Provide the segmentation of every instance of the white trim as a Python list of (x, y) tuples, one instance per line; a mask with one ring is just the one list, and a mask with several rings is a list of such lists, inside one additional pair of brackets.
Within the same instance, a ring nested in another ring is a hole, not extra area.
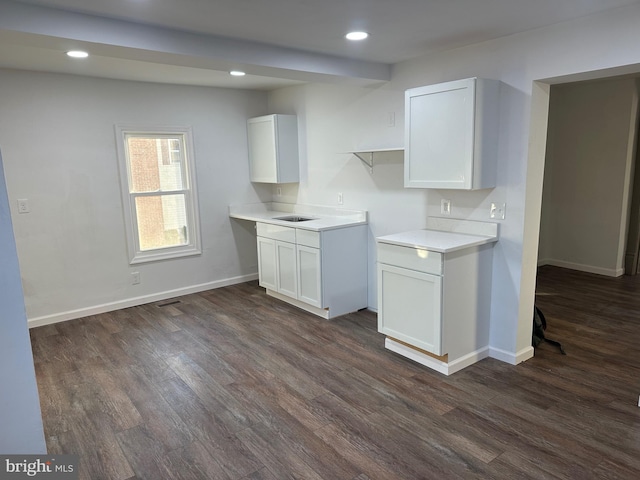
[[(202, 254), (196, 170), (195, 148), (191, 126), (145, 126), (121, 124), (115, 124), (115, 128), (118, 163), (129, 260), (130, 265), (136, 264)], [(180, 137), (184, 152), (181, 168), (184, 184), (182, 189), (163, 192), (131, 192), (130, 184), (131, 176), (126, 139), (128, 135), (149, 138), (176, 136)], [(189, 244), (146, 250), (140, 250), (137, 218), (134, 198), (152, 195), (179, 195), (184, 195), (189, 235)]]
[(104, 304), (37, 317), (28, 320), (28, 327), (32, 328), (90, 316), (149, 303), (223, 287), (255, 280), (259, 277), (256, 273), (224, 279), (162, 292), (141, 296)]
[(455, 233), (460, 233), (493, 237), (498, 237), (498, 224), (491, 222), (485, 222), (453, 218), (437, 217), (427, 217), (427, 228), (430, 229)]
[(534, 355), (534, 350), (532, 346), (529, 346), (516, 353), (515, 353), (492, 347), (489, 347), (489, 357), (495, 359), (508, 363), (512, 365), (516, 365), (533, 357)]
[(603, 275), (611, 277), (618, 277), (624, 275), (624, 268), (607, 268), (588, 265), (551, 259), (538, 260), (538, 266), (548, 265), (585, 272)]
[(387, 337), (384, 344), (385, 348), (439, 372), (445, 375), (450, 375), (459, 371), (489, 356), (489, 347), (484, 347), (454, 360), (447, 362), (442, 361), (418, 351), (403, 344), (397, 342), (392, 339)]

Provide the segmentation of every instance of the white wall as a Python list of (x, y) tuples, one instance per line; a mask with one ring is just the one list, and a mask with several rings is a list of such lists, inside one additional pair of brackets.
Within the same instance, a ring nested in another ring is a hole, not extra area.
[[(246, 118), (266, 112), (266, 95), (260, 92), (177, 86), (97, 79), (84, 77), (0, 70), (0, 143), (3, 147), (8, 189), (21, 268), (28, 319), (34, 324), (66, 319), (206, 288), (254, 277), (257, 269), (254, 234), (250, 226), (228, 219), (228, 204), (255, 202), (270, 198), (270, 189), (249, 184), (246, 138)], [(129, 266), (127, 255), (114, 132), (114, 123), (150, 125), (191, 125), (194, 135), (203, 253), (193, 257)], [(20, 197), (30, 200), (31, 214), (17, 214), (16, 202)], [(131, 285), (131, 271), (140, 271), (141, 284)]]
[[(252, 233), (239, 222), (232, 224), (226, 216), (226, 204), (268, 199), (276, 191), (248, 184), (244, 119), (267, 112), (264, 94), (144, 84), (0, 71), (0, 143), (4, 143), (10, 199), (30, 198), (33, 212), (28, 215), (13, 215), (30, 319), (102, 304), (114, 305), (125, 300), (200, 285), (214, 285), (216, 281), (255, 272), (255, 251)], [(445, 194), (452, 202), (452, 217), (488, 220), (489, 202), (507, 202), (507, 219), (500, 222), (500, 240), (494, 251), (490, 345), (493, 356), (515, 363), (530, 355), (531, 323), (537, 256), (548, 90), (543, 81), (554, 83), (640, 70), (640, 4), (569, 22), (396, 64), (392, 80), (376, 89), (314, 85), (286, 88), (268, 95), (268, 112), (297, 113), (301, 119), (303, 162), (301, 185), (284, 187), (282, 200), (335, 205), (338, 191), (344, 193), (344, 207), (369, 209), (371, 216), (370, 248), (375, 236), (424, 226), (427, 214), (438, 215), (440, 198)], [(355, 157), (340, 153), (354, 148), (395, 146), (402, 141), (403, 89), (472, 76), (501, 79), (501, 129), (499, 142), (498, 185), (495, 189), (470, 192), (405, 190), (402, 186), (402, 163), (396, 156), (385, 157), (372, 175)], [(141, 122), (193, 124), (196, 142), (204, 249), (203, 257), (136, 267), (142, 274), (142, 285), (131, 287), (126, 257), (112, 127), (115, 122)], [(375, 252), (370, 249), (370, 306), (375, 307)], [(395, 126), (389, 126), (388, 112), (395, 112)]]
[[(345, 207), (368, 209), (371, 215), (371, 237), (424, 226), (426, 215), (439, 215), (440, 199), (444, 196), (452, 200), (452, 217), (489, 221), (490, 202), (506, 202), (506, 219), (500, 222), (500, 240), (494, 249), (493, 283), (490, 344), (492, 356), (514, 363), (531, 356), (531, 330), (542, 184), (548, 88), (534, 85), (535, 80), (567, 76), (567, 81), (576, 79), (571, 75), (632, 64), (624, 71), (639, 71), (640, 51), (635, 47), (640, 41), (640, 6), (636, 5), (550, 27), (407, 61), (395, 66), (391, 82), (378, 88), (353, 89), (315, 85), (278, 90), (269, 96), (269, 111), (275, 113), (298, 113), (308, 141), (307, 168), (299, 187), (289, 187), (283, 191), (286, 199), (307, 203), (328, 203), (334, 205), (337, 192), (344, 192)], [(474, 76), (501, 79), (501, 125), (499, 143), (498, 184), (495, 189), (474, 192), (405, 190), (402, 186), (402, 163), (393, 161), (375, 170), (373, 176), (357, 159), (336, 153), (362, 146), (394, 146), (402, 143), (403, 89)], [(375, 280), (369, 286), (370, 308), (376, 305)], [(396, 112), (396, 127), (387, 127), (388, 112)], [(370, 252), (370, 279), (374, 280), (375, 253)], [(531, 126), (535, 134), (529, 137), (532, 110), (536, 115)], [(532, 102), (533, 90), (538, 97)], [(608, 73), (595, 72), (594, 77)]]
[(18, 260), (14, 238), (6, 189), (2, 157), (0, 152), (0, 303), (1, 307), (0, 312), (0, 454), (46, 454), (46, 448), (31, 348), (24, 305)]
[(635, 135), (636, 107), (636, 83), (633, 78), (616, 79), (554, 86), (551, 90), (547, 152), (545, 167), (539, 260), (540, 264), (550, 264), (612, 276), (624, 274), (624, 241), (626, 237), (633, 150), (629, 140)]
[[(403, 158), (401, 153), (384, 153), (375, 157), (373, 171), (356, 157), (348, 152), (369, 147), (399, 147), (403, 145), (403, 112), (404, 92), (386, 87), (376, 88), (363, 88), (313, 84), (274, 91), (269, 98), (269, 111), (279, 113), (296, 113), (298, 117), (301, 152), (301, 179), (299, 184), (282, 185), (282, 197), (273, 196), (274, 200), (305, 204), (338, 206), (338, 193), (343, 193), (343, 208), (368, 210), (370, 229), (368, 246), (369, 256), (369, 307), (376, 310), (375, 236), (422, 227), (426, 225), (427, 194), (425, 190), (403, 188)], [(395, 126), (389, 126), (389, 113), (395, 113)]]

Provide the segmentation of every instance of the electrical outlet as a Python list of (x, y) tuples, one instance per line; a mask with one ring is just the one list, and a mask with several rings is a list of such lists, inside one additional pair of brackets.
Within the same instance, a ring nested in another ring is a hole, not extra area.
[(337, 198), (337, 202), (339, 205), (343, 205), (343, 193), (339, 192)]
[(282, 189), (281, 187), (277, 187), (276, 191), (276, 195), (279, 197), (282, 196)]
[(135, 285), (140, 284), (140, 273), (138, 272), (131, 272), (131, 281), (132, 285)]
[(506, 204), (504, 203), (491, 203), (490, 210), (490, 218), (493, 219), (499, 219), (504, 220), (505, 218), (506, 208)]
[(441, 214), (448, 215), (452, 214), (451, 213), (451, 201), (447, 199), (441, 199)]
[(18, 199), (17, 202), (18, 209), (18, 213), (21, 214), (30, 213), (30, 208), (28, 199)]

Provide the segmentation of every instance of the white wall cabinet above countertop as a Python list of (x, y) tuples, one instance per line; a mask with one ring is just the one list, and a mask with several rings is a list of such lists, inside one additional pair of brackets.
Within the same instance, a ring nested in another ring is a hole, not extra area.
[[(233, 218), (251, 221), (291, 227), (298, 229), (314, 231), (321, 231), (347, 227), (348, 226), (363, 225), (368, 223), (368, 216), (367, 211), (341, 209), (323, 206), (291, 204), (272, 202), (229, 206), (229, 216)], [(311, 220), (299, 221), (289, 221), (281, 219), (291, 216), (309, 218)]]
[(499, 81), (479, 78), (466, 79), (410, 89), (405, 92), (405, 187), (422, 188), (475, 190), (495, 187), (496, 175), (499, 116)]
[(248, 140), (250, 175), (251, 181), (259, 183), (299, 183), (299, 157), (297, 123), (297, 117), (293, 115), (272, 114), (249, 119), (247, 123), (248, 129)]

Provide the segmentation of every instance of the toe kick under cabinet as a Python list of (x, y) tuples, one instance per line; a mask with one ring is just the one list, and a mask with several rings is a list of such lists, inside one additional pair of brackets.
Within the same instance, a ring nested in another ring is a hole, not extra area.
[(361, 225), (317, 231), (257, 222), (257, 236), (259, 285), (266, 288), (268, 294), (324, 318), (331, 318), (367, 307), (367, 230), (365, 225)]
[(492, 255), (493, 245), (497, 237), (492, 235), (474, 235), (428, 230), (420, 230), (377, 238), (378, 312), (378, 330), (387, 336), (385, 343), (386, 348), (447, 375), (451, 374), (488, 356), (491, 289)]

